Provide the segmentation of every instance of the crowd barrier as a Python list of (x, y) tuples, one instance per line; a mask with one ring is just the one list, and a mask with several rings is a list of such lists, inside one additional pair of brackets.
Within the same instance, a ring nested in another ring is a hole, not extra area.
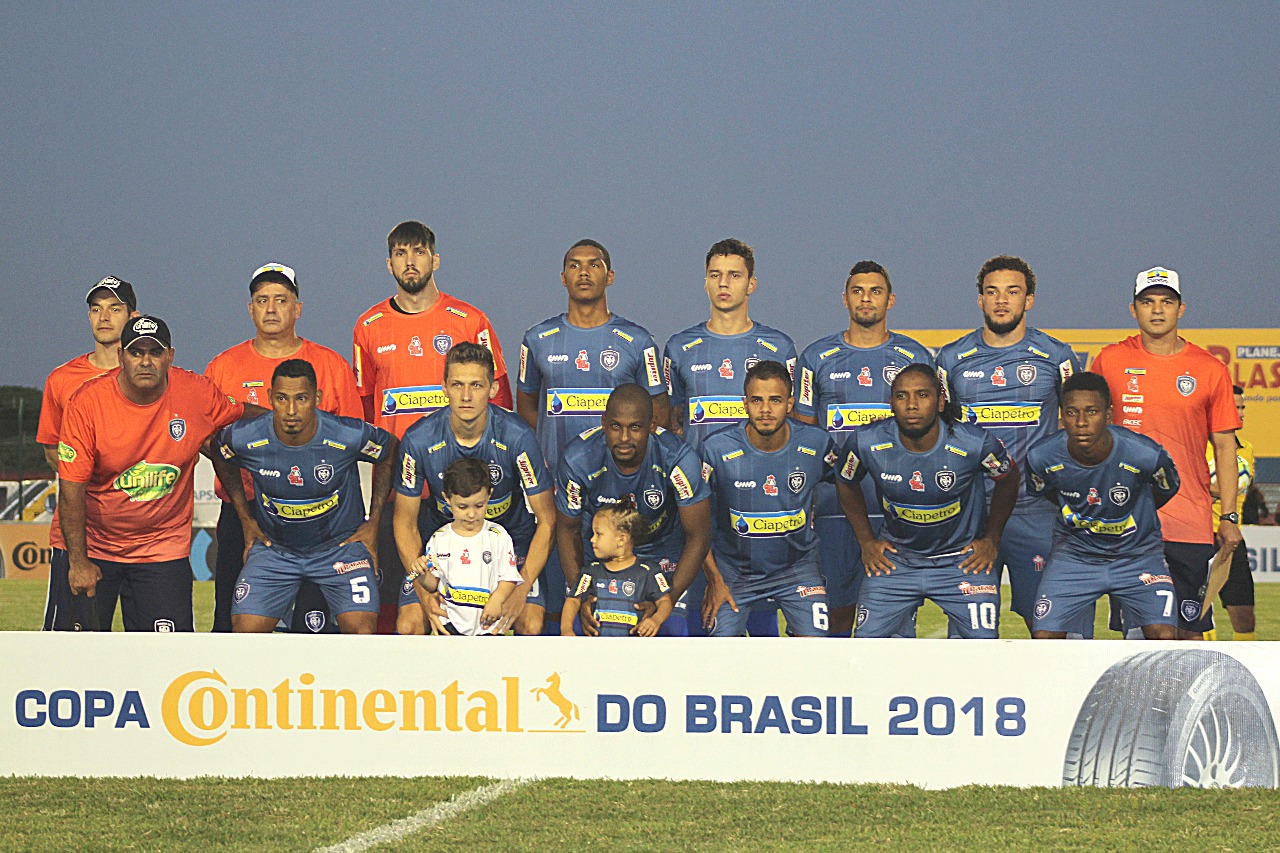
[(458, 775), (910, 783), (934, 789), (961, 785), (1278, 786), (1280, 753), (1272, 709), (1280, 702), (1280, 645), (1135, 642), (731, 639), (727, 640), (537, 638), (490, 641), (327, 636), (0, 634), (1, 774), (188, 777), (201, 776)]

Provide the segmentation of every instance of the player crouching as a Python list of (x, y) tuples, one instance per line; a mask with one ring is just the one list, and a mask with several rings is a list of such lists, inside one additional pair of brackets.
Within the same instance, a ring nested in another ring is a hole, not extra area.
[(1059, 526), (1048, 562), (1040, 581), (1032, 626), (1035, 639), (1063, 639), (1074, 619), (1102, 595), (1109, 593), (1123, 603), (1126, 624), (1141, 624), (1145, 639), (1176, 639), (1175, 589), (1164, 559), (1161, 529), (1157, 510), (1178, 492), (1179, 478), (1172, 458), (1157, 442), (1121, 426), (1112, 426), (1111, 397), (1106, 379), (1096, 373), (1081, 373), (1068, 378), (1062, 387), (1061, 418), (1064, 430), (1033, 445), (1027, 456), (1027, 490), (1060, 505)]
[[(226, 427), (217, 437), (214, 467), (243, 526), (246, 546), (244, 565), (233, 593), (232, 630), (238, 633), (270, 633), (290, 608), (304, 579), (313, 580), (321, 589), (342, 633), (371, 635), (376, 629), (379, 599), (374, 551), (380, 515), (390, 492), (397, 440), (389, 432), (354, 418), (337, 416), (316, 409), (321, 396), (312, 364), (298, 358), (279, 363), (272, 376), (270, 398), (273, 413)], [(375, 463), (370, 517), (366, 522), (357, 461)], [(258, 494), (251, 514), (236, 467), (248, 470)]]
[[(929, 597), (944, 610), (963, 639), (993, 639), (998, 636), (999, 574), (992, 575), (1000, 537), (1015, 504), (1018, 490), (1018, 467), (992, 432), (957, 422), (946, 402), (938, 376), (927, 365), (911, 364), (895, 376), (889, 396), (893, 417), (852, 433), (837, 478), (837, 494), (862, 548), (862, 560), (868, 575), (861, 588), (856, 625), (856, 637), (892, 637), (907, 617)], [(886, 516), (880, 539), (873, 534), (859, 480), (871, 475)], [(988, 507), (983, 477), (995, 481)]]
[(517, 568), (513, 540), (504, 528), (486, 520), (486, 512), (491, 492), (489, 467), (475, 457), (462, 457), (451, 463), (443, 472), (441, 492), (452, 516), (451, 521), (437, 530), (429, 539), (424, 552), (409, 570), (429, 621), (437, 618), (427, 607), (426, 595), (441, 594), (444, 613), (441, 626), (445, 633), (462, 636), (503, 635), (511, 619), (503, 617), (503, 606), (510, 593), (523, 580)]

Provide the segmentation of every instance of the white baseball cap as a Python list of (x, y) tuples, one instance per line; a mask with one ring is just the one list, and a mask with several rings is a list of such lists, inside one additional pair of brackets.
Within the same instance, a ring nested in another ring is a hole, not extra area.
[(1136, 278), (1134, 297), (1140, 294), (1147, 288), (1159, 286), (1171, 289), (1181, 297), (1181, 293), (1178, 274), (1174, 271), (1163, 267), (1157, 266), (1139, 273)]

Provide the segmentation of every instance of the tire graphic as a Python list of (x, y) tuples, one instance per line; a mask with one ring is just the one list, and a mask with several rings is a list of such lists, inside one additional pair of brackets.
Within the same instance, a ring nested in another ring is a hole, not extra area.
[(1063, 767), (1063, 786), (1172, 787), (1280, 787), (1280, 743), (1272, 713), (1260, 686), (1248, 669), (1227, 654), (1203, 650), (1163, 650), (1136, 654), (1114, 664), (1103, 673), (1085, 699), (1070, 736)]

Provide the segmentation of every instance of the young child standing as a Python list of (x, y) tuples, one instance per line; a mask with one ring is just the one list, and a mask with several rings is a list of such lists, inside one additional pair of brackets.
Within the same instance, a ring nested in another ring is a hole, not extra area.
[[(651, 564), (638, 560), (633, 549), (642, 536), (645, 522), (633, 503), (627, 502), (598, 509), (593, 518), (591, 544), (596, 560), (584, 569), (573, 596), (566, 601), (561, 617), (561, 636), (574, 636), (574, 622), (583, 602), (591, 598), (596, 598), (595, 615), (599, 623), (601, 636), (654, 636), (673, 610), (668, 583), (660, 570)], [(656, 612), (642, 619), (635, 606), (642, 602), (656, 602)]]
[(491, 491), (488, 467), (478, 459), (465, 457), (452, 462), (443, 472), (442, 493), (452, 515), (452, 521), (435, 532), (426, 544), (424, 555), (417, 559), (410, 570), (416, 575), (415, 583), (428, 593), (442, 592), (445, 616), (441, 623), (449, 634), (464, 636), (489, 635), (500, 620), (503, 603), (509, 593), (522, 579), (517, 569), (513, 542), (505, 529), (486, 520), (486, 509)]

